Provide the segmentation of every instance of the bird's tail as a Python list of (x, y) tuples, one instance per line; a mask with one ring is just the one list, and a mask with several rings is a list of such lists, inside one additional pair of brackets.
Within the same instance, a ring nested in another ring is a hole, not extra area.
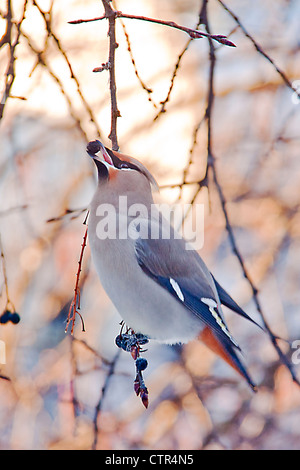
[(216, 334), (208, 327), (205, 327), (199, 336), (199, 339), (210, 349), (224, 360), (242, 376), (246, 379), (249, 385), (253, 391), (258, 391), (256, 386), (249, 375), (245, 367), (239, 358), (235, 350), (234, 345), (230, 341), (226, 342), (222, 339), (218, 338)]

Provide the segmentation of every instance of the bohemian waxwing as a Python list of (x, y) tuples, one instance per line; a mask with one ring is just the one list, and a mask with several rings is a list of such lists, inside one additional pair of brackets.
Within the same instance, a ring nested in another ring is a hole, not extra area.
[[(243, 376), (254, 390), (254, 384), (237, 354), (240, 348), (231, 335), (224, 320), (221, 304), (247, 319), (255, 323), (236, 303), (214, 278), (197, 252), (191, 249), (186, 249), (187, 243), (170, 225), (155, 208), (152, 196), (151, 186), (157, 186), (154, 178), (142, 164), (133, 158), (106, 148), (99, 140), (88, 143), (87, 152), (94, 159), (98, 172), (98, 186), (91, 204), (88, 226), (88, 232), (92, 258), (102, 285), (124, 321), (135, 332), (167, 344), (185, 343), (197, 337)], [(135, 217), (137, 208), (140, 216)], [(157, 234), (151, 238), (152, 233)]]

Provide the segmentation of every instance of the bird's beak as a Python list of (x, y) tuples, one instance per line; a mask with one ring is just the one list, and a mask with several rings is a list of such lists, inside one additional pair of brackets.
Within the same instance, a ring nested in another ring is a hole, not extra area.
[(89, 143), (87, 147), (87, 151), (90, 157), (94, 158), (93, 159), (105, 164), (109, 165), (110, 167), (114, 167), (114, 164), (110, 156), (104, 146), (99, 140), (96, 140)]

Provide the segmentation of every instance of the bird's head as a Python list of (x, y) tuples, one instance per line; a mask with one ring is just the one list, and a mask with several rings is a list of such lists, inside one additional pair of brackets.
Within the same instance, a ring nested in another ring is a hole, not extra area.
[(131, 187), (136, 185), (139, 186), (144, 184), (146, 179), (150, 187), (150, 183), (154, 189), (158, 188), (157, 184), (154, 178), (144, 165), (143, 165), (137, 160), (129, 156), (111, 150), (104, 146), (99, 140), (89, 142), (87, 146), (87, 152), (89, 156), (93, 158), (98, 170), (98, 174), (99, 182), (106, 182), (113, 186), (118, 185), (120, 188), (124, 186)]

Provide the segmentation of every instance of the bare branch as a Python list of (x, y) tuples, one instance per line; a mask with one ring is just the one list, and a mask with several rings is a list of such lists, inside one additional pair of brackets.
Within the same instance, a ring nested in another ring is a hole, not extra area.
[[(117, 18), (131, 19), (149, 22), (166, 26), (182, 31), (188, 34), (191, 38), (195, 39), (199, 38), (208, 37), (224, 45), (232, 47), (236, 47), (234, 43), (230, 41), (223, 35), (211, 35), (205, 32), (199, 31), (179, 25), (172, 21), (166, 21), (158, 19), (151, 18), (143, 16), (133, 15), (123, 13), (120, 11), (114, 11), (114, 17)], [(82, 19), (71, 21), (69, 21), (69, 24), (78, 24), (95, 21), (101, 20), (108, 17), (106, 12), (104, 16), (91, 19)], [(106, 3), (106, 1), (102, 0), (102, 2)]]
[(273, 60), (262, 48), (248, 31), (235, 14), (222, 0), (217, 0), (220, 4), (230, 15), (232, 17), (243, 32), (246, 37), (251, 41), (257, 51), (270, 62), (277, 72), (281, 77), (285, 83), (292, 91), (296, 93), (300, 99), (300, 92), (292, 84), (285, 73), (279, 68)]
[(66, 52), (63, 48), (61, 42), (53, 30), (52, 23), (52, 13), (53, 1), (48, 12), (45, 12), (41, 9), (36, 0), (33, 0), (33, 4), (37, 7), (45, 23), (45, 27), (48, 34), (48, 37), (52, 37), (58, 49), (65, 61), (69, 69), (71, 78), (75, 82), (78, 94), (80, 98), (82, 103), (88, 114), (91, 122), (95, 125), (97, 133), (101, 138), (101, 131), (98, 125), (96, 117), (94, 114), (93, 110), (88, 103), (83, 94), (79, 80), (76, 75), (69, 59)]
[(98, 441), (99, 425), (99, 417), (101, 413), (103, 406), (104, 399), (107, 393), (108, 387), (111, 379), (114, 374), (116, 365), (120, 356), (121, 350), (119, 349), (110, 365), (104, 384), (101, 391), (101, 395), (95, 409), (94, 420), (93, 419), (94, 429), (94, 439), (92, 447), (93, 450), (96, 450)]
[(151, 95), (153, 92), (153, 90), (147, 86), (141, 77), (138, 71), (135, 60), (133, 54), (129, 37), (126, 27), (123, 21), (120, 18), (120, 20), (125, 38), (127, 43), (127, 49), (129, 53), (134, 70), (134, 72), (137, 78), (140, 83), (141, 87), (145, 90), (148, 95), (148, 101), (152, 103), (154, 108), (158, 108), (156, 104), (153, 100)]
[(82, 242), (80, 255), (78, 263), (78, 270), (76, 276), (76, 281), (74, 291), (74, 296), (72, 301), (70, 305), (65, 332), (67, 332), (70, 323), (72, 323), (71, 330), (71, 335), (73, 335), (76, 317), (76, 314), (78, 314), (81, 320), (82, 324), (82, 331), (85, 331), (85, 328), (82, 316), (78, 311), (80, 308), (80, 287), (79, 289), (80, 274), (82, 270), (82, 264), (84, 252), (87, 242), (88, 227), (86, 230), (83, 238), (83, 242)]
[[(3, 116), (4, 110), (7, 100), (10, 96), (11, 89), (13, 85), (15, 78), (15, 63), (16, 59), (15, 55), (15, 51), (19, 43), (20, 37), (20, 30), (22, 23), (25, 19), (25, 15), (28, 2), (27, 0), (24, 2), (23, 11), (20, 21), (17, 23), (13, 21), (12, 0), (7, 0), (7, 11), (4, 17), (6, 20), (6, 31), (2, 37), (0, 41), (0, 48), (6, 44), (8, 44), (9, 48), (9, 62), (5, 76), (6, 83), (4, 92), (2, 97), (0, 101), (0, 121)], [(16, 25), (17, 32), (15, 40), (13, 40), (13, 25)]]
[(102, 0), (103, 5), (105, 10), (105, 17), (108, 18), (109, 26), (108, 34), (109, 38), (109, 64), (110, 86), (111, 108), (111, 129), (109, 137), (112, 143), (112, 149), (118, 152), (119, 148), (117, 134), (117, 118), (121, 116), (117, 104), (117, 91), (115, 75), (115, 50), (117, 49), (118, 45), (116, 41), (115, 25), (115, 21), (117, 16), (117, 12), (112, 8), (108, 0)]
[[(161, 106), (159, 113), (155, 116), (154, 121), (158, 119), (162, 113), (166, 112), (166, 105), (170, 99), (171, 94), (174, 86), (174, 82), (179, 68), (182, 60), (190, 45), (194, 38), (190, 37), (183, 49), (179, 55), (177, 61), (175, 65), (170, 84), (169, 89), (167, 93), (166, 98), (160, 102)], [(200, 16), (199, 14), (199, 18), (195, 28), (193, 28), (197, 31), (200, 25)]]
[(62, 81), (55, 73), (47, 61), (44, 57), (44, 51), (38, 50), (34, 44), (29, 36), (23, 31), (21, 31), (22, 37), (25, 38), (29, 47), (33, 52), (36, 56), (36, 64), (33, 69), (30, 75), (32, 74), (38, 64), (44, 67), (55, 82), (58, 86), (62, 94), (65, 98), (68, 105), (70, 114), (76, 123), (78, 129), (82, 136), (86, 142), (89, 140), (87, 135), (81, 124), (81, 120), (80, 119), (75, 112), (73, 104), (71, 99), (66, 91)]
[(15, 313), (15, 308), (13, 303), (10, 298), (9, 293), (8, 282), (6, 266), (6, 262), (2, 244), (1, 235), (0, 236), (0, 255), (2, 263), (2, 267), (4, 282), (6, 298), (6, 304), (4, 310), (5, 311), (9, 309), (10, 307)]

